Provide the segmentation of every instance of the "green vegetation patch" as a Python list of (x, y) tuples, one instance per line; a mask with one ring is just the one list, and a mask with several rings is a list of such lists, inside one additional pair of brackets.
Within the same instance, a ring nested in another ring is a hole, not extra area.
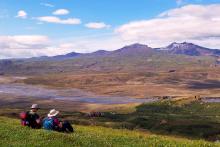
[(164, 102), (157, 102), (153, 103), (143, 104), (137, 107), (135, 112), (126, 114), (110, 113), (106, 113), (104, 117), (99, 119), (99, 121), (113, 122), (114, 123), (109, 123), (111, 127), (117, 128), (138, 129), (144, 129), (156, 133), (161, 134), (165, 134), (170, 135), (170, 134), (192, 138), (197, 139), (201, 139), (201, 138), (214, 141), (219, 140), (220, 128), (220, 104), (214, 103), (211, 104), (198, 102), (192, 102), (187, 104), (179, 105), (174, 102), (166, 101)]
[(17, 146), (15, 147), (24, 146), (39, 146), (44, 147), (42, 146), (63, 147), (78, 146), (82, 147), (83, 146), (87, 147), (108, 146), (146, 146), (175, 147), (194, 147), (198, 146), (205, 147), (212, 147), (219, 146), (220, 144), (207, 142), (201, 140), (197, 141), (191, 141), (186, 139), (166, 137), (162, 136), (149, 134), (145, 134), (140, 132), (124, 130), (119, 130), (101, 127), (89, 126), (75, 126), (76, 132), (72, 134), (66, 134), (48, 131), (42, 130), (34, 130), (20, 126), (19, 121), (15, 119), (11, 119), (3, 117), (0, 117), (0, 146)]

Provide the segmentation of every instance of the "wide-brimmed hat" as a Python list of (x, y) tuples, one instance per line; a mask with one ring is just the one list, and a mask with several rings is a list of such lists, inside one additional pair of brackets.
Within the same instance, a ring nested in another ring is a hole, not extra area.
[(31, 109), (39, 109), (39, 108), (38, 104), (33, 104), (31, 107)]
[(58, 115), (59, 113), (60, 112), (54, 109), (53, 109), (49, 111), (51, 112), (48, 113), (48, 117), (53, 117)]

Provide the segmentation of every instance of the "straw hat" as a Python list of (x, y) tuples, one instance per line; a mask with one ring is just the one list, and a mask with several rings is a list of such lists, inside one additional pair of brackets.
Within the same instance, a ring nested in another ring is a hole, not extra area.
[(53, 117), (58, 115), (59, 113), (60, 112), (54, 109), (53, 109), (49, 111), (51, 112), (48, 113), (48, 117)]
[(31, 109), (39, 109), (39, 108), (38, 104), (33, 104), (31, 107)]

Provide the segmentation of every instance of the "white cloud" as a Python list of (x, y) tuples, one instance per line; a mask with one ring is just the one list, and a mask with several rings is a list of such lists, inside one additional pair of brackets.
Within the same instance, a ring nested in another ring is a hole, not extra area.
[[(104, 34), (102, 35), (87, 36), (82, 37), (66, 39), (62, 40), (52, 40), (47, 37), (47, 36), (36, 35), (14, 36), (0, 36), (0, 59), (5, 58), (23, 58), (41, 56), (51, 56), (65, 54), (72, 52), (76, 52), (85, 53), (96, 51), (98, 49), (113, 50), (121, 47), (125, 45), (125, 43), (116, 36), (112, 36), (112, 34)], [(130, 44), (130, 41), (129, 43), (126, 44)]]
[(48, 37), (47, 36), (35, 35), (23, 35), (19, 36), (20, 35), (16, 36), (0, 36), (0, 48), (3, 49), (8, 49), (6, 50), (15, 49), (31, 49), (35, 48), (36, 49), (40, 49), (46, 47), (49, 41)]
[(57, 49), (56, 46), (53, 46), (54, 43), (52, 44), (50, 39), (46, 36), (38, 35), (24, 35), (18, 36), (20, 35), (16, 36), (0, 36), (0, 59), (11, 58), (23, 58), (39, 56), (49, 55), (53, 56), (59, 54), (65, 53), (69, 51), (69, 50), (65, 52), (65, 49), (61, 50)]
[(71, 18), (65, 19), (61, 19), (57, 17), (53, 16), (44, 16), (36, 18), (38, 20), (42, 22), (54, 23), (61, 24), (65, 24), (72, 25), (81, 24), (81, 20), (77, 18)]
[(214, 4), (210, 5), (189, 5), (181, 7), (176, 9), (172, 9), (164, 12), (159, 15), (162, 17), (190, 17), (208, 19), (215, 17), (219, 17), (220, 15), (220, 4)]
[(54, 47), (45, 47), (47, 48), (39, 49), (10, 49), (11, 50), (5, 49), (1, 49), (0, 51), (1, 55), (0, 53), (0, 59), (19, 58), (28, 58), (32, 57), (47, 56), (53, 56), (57, 55), (66, 54), (72, 52), (72, 50), (66, 49), (62, 49)]
[(161, 14), (156, 18), (148, 20), (144, 20), (132, 22), (123, 25), (117, 28), (115, 32), (125, 40), (129, 41), (144, 42), (154, 47), (156, 47), (167, 44), (174, 41), (180, 42), (185, 41), (195, 42), (199, 44), (202, 43), (206, 46), (206, 44), (210, 47), (220, 47), (220, 20), (219, 22), (220, 14), (220, 4), (216, 4), (214, 5), (189, 5), (167, 11)]
[(40, 5), (47, 7), (52, 7), (50, 8), (56, 7), (52, 4), (48, 3), (40, 3)]
[(103, 22), (90, 22), (92, 23), (88, 23), (84, 26), (91, 29), (101, 29), (108, 28), (111, 26), (109, 25), (108, 25)]
[(55, 15), (65, 15), (69, 14), (69, 10), (65, 9), (59, 9), (55, 11), (52, 13)]
[(17, 16), (15, 17), (25, 19), (27, 18), (27, 14), (24, 10), (20, 10), (17, 12)]

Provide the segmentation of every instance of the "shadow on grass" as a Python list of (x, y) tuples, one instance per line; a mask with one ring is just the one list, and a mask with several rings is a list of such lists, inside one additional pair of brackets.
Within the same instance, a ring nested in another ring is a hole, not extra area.
[[(201, 105), (200, 103), (194, 103), (179, 107), (172, 104), (168, 102), (162, 103), (157, 102), (157, 103), (148, 104), (144, 104), (137, 107), (136, 111), (134, 113), (126, 114), (116, 114), (106, 113), (104, 118), (97, 119), (101, 122), (113, 122), (110, 127), (116, 128), (137, 129), (144, 129), (158, 134), (177, 135), (192, 138), (197, 138), (195, 139), (201, 138), (210, 140), (220, 134), (220, 125), (215, 115), (220, 115), (220, 111), (218, 109), (216, 112), (216, 105), (209, 108), (209, 111), (206, 111), (206, 104)], [(220, 108), (220, 105), (217, 106)]]

